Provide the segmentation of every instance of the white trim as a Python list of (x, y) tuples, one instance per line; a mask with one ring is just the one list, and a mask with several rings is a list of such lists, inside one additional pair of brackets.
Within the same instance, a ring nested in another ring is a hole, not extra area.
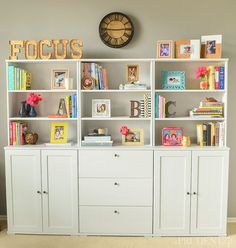
[(228, 223), (236, 223), (236, 217), (228, 217), (227, 220)]
[(0, 215), (0, 221), (7, 221), (7, 215)]

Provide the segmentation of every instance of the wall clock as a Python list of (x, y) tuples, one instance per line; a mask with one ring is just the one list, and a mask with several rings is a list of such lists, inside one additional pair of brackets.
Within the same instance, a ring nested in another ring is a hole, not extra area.
[(99, 32), (101, 40), (108, 46), (114, 48), (120, 48), (126, 46), (131, 40), (133, 36), (134, 32), (134, 28), (132, 23), (129, 17), (122, 13), (118, 12), (114, 12), (107, 14), (101, 21), (99, 27)]

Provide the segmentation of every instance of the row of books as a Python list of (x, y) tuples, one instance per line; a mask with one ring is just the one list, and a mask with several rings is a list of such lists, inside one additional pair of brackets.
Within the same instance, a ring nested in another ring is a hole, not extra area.
[(13, 65), (9, 65), (8, 68), (8, 89), (11, 90), (29, 90), (31, 89), (32, 81), (32, 74), (29, 72), (23, 69), (16, 67)]
[(224, 66), (215, 66), (214, 69), (215, 74), (214, 81), (215, 89), (218, 89), (223, 90), (225, 87), (225, 70)]
[(106, 69), (102, 68), (103, 67), (95, 63), (83, 63), (83, 69), (82, 78), (87, 77), (91, 77), (95, 80), (95, 84), (92, 89), (95, 90), (104, 90), (108, 88), (107, 82)]
[(113, 142), (110, 135), (86, 135), (88, 136), (84, 136), (84, 140), (82, 142), (82, 146), (112, 146), (113, 144)]
[(156, 93), (155, 96), (155, 118), (165, 118), (165, 110), (166, 98), (162, 96), (158, 93)]
[(10, 141), (10, 145), (24, 145), (24, 129), (28, 126), (24, 123), (18, 122), (10, 122), (9, 127)]
[(221, 147), (224, 146), (224, 141), (225, 127), (224, 122), (218, 122), (216, 123), (210, 122), (206, 123), (200, 124), (197, 125), (197, 144), (201, 146), (217, 146)]
[(223, 117), (223, 103), (221, 102), (216, 101), (218, 102), (201, 101), (200, 104), (201, 105), (197, 108), (193, 108), (190, 112), (190, 117)]

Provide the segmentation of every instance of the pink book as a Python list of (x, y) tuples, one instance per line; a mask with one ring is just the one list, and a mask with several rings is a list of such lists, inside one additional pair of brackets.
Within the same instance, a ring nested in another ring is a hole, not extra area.
[(215, 66), (215, 89), (219, 89), (219, 66)]
[(16, 145), (16, 122), (12, 122), (12, 144), (15, 145)]
[(23, 145), (23, 125), (21, 122), (20, 127), (20, 145)]
[(10, 122), (9, 125), (9, 129), (10, 141), (10, 145), (13, 145), (13, 141), (12, 137), (13, 139), (12, 134), (12, 122)]

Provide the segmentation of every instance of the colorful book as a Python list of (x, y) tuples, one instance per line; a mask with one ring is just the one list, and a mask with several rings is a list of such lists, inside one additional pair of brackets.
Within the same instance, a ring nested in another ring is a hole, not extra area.
[(224, 66), (220, 66), (219, 69), (219, 89), (222, 89), (220, 90), (224, 89), (225, 74), (225, 70)]

